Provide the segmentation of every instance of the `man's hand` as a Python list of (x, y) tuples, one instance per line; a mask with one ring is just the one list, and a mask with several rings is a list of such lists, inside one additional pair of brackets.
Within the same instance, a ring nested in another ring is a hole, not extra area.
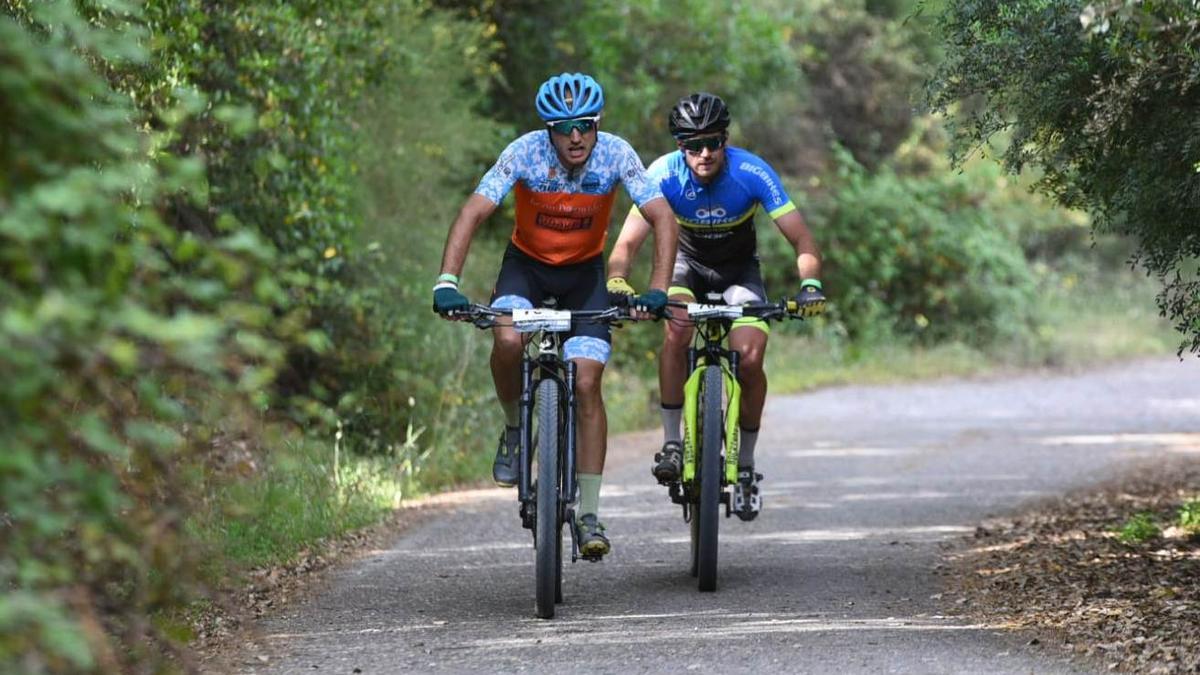
[(826, 299), (823, 294), (820, 281), (815, 279), (804, 279), (802, 283), (801, 290), (789, 304), (788, 310), (805, 318), (814, 317), (823, 313), (825, 309)]
[(665, 315), (665, 310), (668, 298), (666, 292), (660, 289), (650, 289), (642, 294), (634, 296), (631, 300), (631, 305), (635, 311), (645, 313), (660, 318)]
[(606, 286), (610, 306), (621, 307), (629, 306), (635, 295), (635, 291), (625, 278), (621, 277), (613, 277), (608, 279)]
[(467, 310), (470, 305), (469, 301), (453, 284), (441, 284), (434, 287), (433, 310), (445, 318), (452, 313)]

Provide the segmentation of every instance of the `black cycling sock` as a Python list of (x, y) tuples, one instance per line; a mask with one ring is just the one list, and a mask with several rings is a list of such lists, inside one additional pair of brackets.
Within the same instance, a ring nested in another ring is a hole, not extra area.
[(752, 430), (742, 427), (740, 430), (740, 436), (738, 460), (739, 469), (752, 469), (754, 466), (754, 453), (759, 431), (758, 427)]

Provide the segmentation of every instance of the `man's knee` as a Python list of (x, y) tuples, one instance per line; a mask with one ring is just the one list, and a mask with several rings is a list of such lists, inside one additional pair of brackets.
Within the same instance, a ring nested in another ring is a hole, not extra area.
[(685, 350), (691, 342), (693, 330), (690, 326), (680, 326), (673, 322), (668, 322), (666, 326), (664, 342), (664, 350), (673, 353)]
[(755, 378), (760, 377), (763, 371), (763, 367), (766, 344), (765, 339), (759, 339), (756, 334), (753, 339), (743, 341), (735, 346), (739, 353), (739, 373), (744, 377)]
[(492, 355), (493, 359), (498, 359), (509, 361), (520, 358), (523, 348), (523, 341), (521, 335), (515, 331), (511, 330), (502, 330), (498, 329), (493, 331), (494, 341)]
[(587, 398), (594, 401), (600, 397), (603, 368), (577, 367), (575, 385), (576, 393), (580, 400)]

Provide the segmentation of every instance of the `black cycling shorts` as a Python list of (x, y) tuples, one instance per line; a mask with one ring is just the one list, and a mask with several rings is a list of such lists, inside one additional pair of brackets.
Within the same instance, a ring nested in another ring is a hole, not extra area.
[[(760, 269), (759, 259), (755, 256), (748, 260), (724, 264), (713, 267), (707, 266), (689, 257), (681, 251), (677, 255), (673, 271), (670, 294), (675, 294), (682, 290), (690, 291), (697, 302), (706, 302), (708, 293), (725, 293), (731, 286), (740, 286), (758, 296), (757, 301), (766, 301), (767, 297)], [(746, 298), (738, 298), (735, 303), (745, 302)]]
[[(609, 308), (603, 255), (581, 262), (558, 266), (546, 264), (527, 255), (510, 242), (507, 247), (492, 295), (491, 304), (498, 307), (542, 307), (549, 296), (556, 299), (556, 308), (570, 310), (603, 310)], [(595, 345), (592, 340), (568, 340), (564, 344), (564, 358), (583, 357), (606, 362), (612, 334), (607, 324), (584, 322), (576, 322), (572, 327), (569, 338), (590, 338), (603, 341), (605, 346)], [(526, 300), (530, 304), (514, 301), (514, 297)]]

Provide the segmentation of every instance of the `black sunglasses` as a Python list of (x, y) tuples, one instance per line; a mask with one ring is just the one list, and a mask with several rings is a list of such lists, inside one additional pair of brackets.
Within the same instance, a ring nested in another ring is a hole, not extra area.
[(692, 154), (699, 154), (705, 149), (714, 152), (724, 146), (726, 142), (726, 136), (723, 134), (718, 136), (713, 136), (701, 138), (694, 138), (686, 140), (680, 142), (681, 147), (686, 151)]

